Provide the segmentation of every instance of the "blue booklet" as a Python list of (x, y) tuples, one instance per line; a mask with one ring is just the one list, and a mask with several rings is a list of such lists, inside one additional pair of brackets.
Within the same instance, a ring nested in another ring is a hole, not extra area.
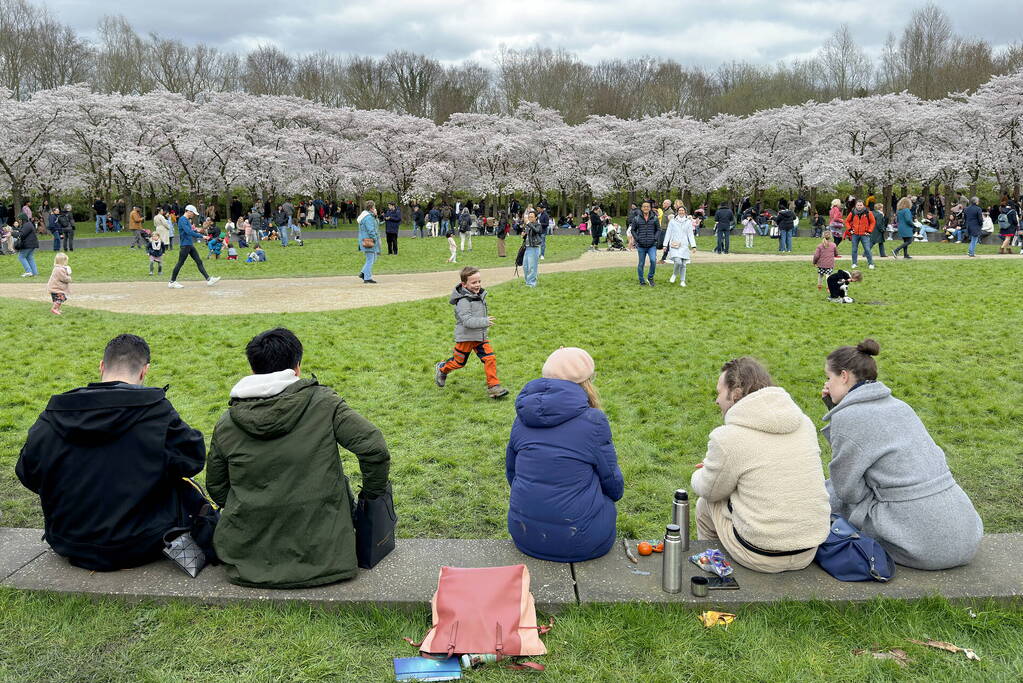
[(461, 679), (461, 665), (458, 657), (452, 657), (442, 660), (438, 660), (421, 657), (410, 657), (393, 659), (396, 677), (397, 681), (446, 681)]

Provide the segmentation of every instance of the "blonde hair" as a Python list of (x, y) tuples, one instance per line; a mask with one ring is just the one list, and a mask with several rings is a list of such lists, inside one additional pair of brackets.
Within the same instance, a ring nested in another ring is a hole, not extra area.
[(836, 198), (834, 198), (831, 202), (832, 207), (841, 205), (841, 203), (840, 199)]
[(60, 252), (55, 255), (54, 260), (54, 266), (66, 266), (68, 263), (68, 256), (65, 252)]
[(587, 395), (590, 407), (602, 410), (602, 406), (599, 394), (591, 378), (579, 383)]
[(829, 242), (827, 243), (833, 242), (833, 233), (829, 230), (825, 230), (822, 237), (823, 242)]
[(912, 201), (908, 197), (904, 197), (899, 200), (897, 206), (897, 210), (901, 210), (906, 208), (910, 208), (912, 205)]

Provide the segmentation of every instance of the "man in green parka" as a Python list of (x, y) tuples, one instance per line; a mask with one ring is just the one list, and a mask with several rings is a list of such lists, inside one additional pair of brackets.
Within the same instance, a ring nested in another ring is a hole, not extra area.
[(214, 536), (214, 546), (231, 582), (252, 587), (293, 588), (317, 586), (351, 578), (358, 573), (352, 511), (352, 496), (338, 451), (338, 444), (358, 456), (364, 494), (373, 499), (387, 491), (390, 455), (380, 430), (349, 407), (341, 397), (312, 378), (301, 378), (302, 344), (290, 330), (277, 328), (256, 335), (245, 349), (253, 374), (240, 380), (232, 389), (229, 407), (215, 427), (208, 454), (206, 477), (207, 491), (223, 511)]

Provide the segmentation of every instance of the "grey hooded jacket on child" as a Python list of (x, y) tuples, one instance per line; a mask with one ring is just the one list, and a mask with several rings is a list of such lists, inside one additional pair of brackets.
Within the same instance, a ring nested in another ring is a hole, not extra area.
[(487, 291), (482, 288), (478, 294), (473, 294), (460, 283), (454, 289), (449, 300), (454, 307), (455, 323), (454, 335), (456, 343), (460, 342), (475, 341), (480, 342), (487, 341), (489, 324), (486, 300)]
[(937, 570), (966, 564), (974, 557), (983, 533), (983, 525), (969, 498), (952, 477), (944, 455), (911, 407), (891, 395), (891, 390), (881, 382), (865, 383), (850, 392), (822, 419), (830, 423), (821, 430), (832, 446), (831, 477), (826, 483), (833, 512), (845, 517), (855, 526), (882, 543), (897, 563), (918, 569)]

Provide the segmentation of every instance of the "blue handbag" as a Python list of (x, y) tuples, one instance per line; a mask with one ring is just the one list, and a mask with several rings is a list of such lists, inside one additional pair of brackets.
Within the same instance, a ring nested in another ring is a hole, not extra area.
[(818, 547), (815, 559), (822, 568), (833, 577), (841, 581), (871, 581), (886, 582), (893, 578), (895, 573), (895, 564), (886, 550), (874, 539), (863, 534), (842, 516), (832, 515), (828, 538)]

